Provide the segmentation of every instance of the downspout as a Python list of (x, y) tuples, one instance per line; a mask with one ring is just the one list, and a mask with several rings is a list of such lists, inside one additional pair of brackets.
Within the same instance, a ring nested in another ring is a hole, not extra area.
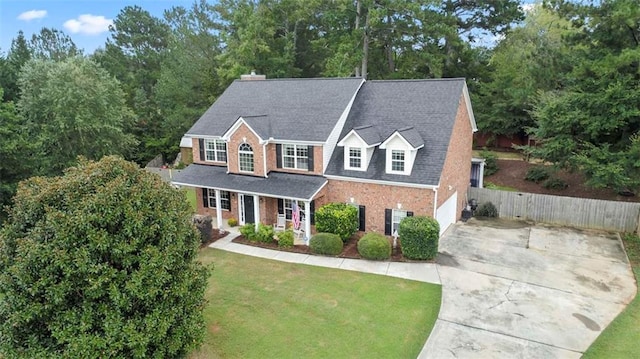
[(437, 211), (438, 192), (438, 187), (434, 187), (433, 190), (435, 194), (434, 198), (433, 213), (433, 218), (436, 219)]
[(267, 155), (266, 148), (267, 142), (266, 140), (263, 144), (263, 163), (264, 177), (267, 178), (268, 178), (267, 171)]

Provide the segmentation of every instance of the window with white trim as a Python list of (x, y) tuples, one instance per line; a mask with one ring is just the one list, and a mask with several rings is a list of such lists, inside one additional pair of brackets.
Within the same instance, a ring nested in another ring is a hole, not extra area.
[(309, 147), (305, 145), (283, 144), (283, 149), (282, 153), (283, 159), (282, 163), (284, 168), (308, 170), (308, 163)]
[(239, 157), (239, 170), (242, 172), (254, 172), (254, 156), (252, 148), (248, 143), (242, 143), (239, 147), (238, 155)]
[(222, 162), (227, 162), (227, 153), (226, 142), (222, 140), (217, 140), (207, 139), (204, 141), (205, 149), (205, 161)]
[(405, 168), (405, 151), (403, 150), (392, 150), (391, 159), (391, 171), (398, 172), (404, 172)]
[(361, 148), (355, 147), (349, 147), (349, 167), (352, 168), (361, 168), (362, 166), (362, 152)]
[[(230, 191), (220, 191), (220, 195), (221, 209), (224, 210), (230, 210), (231, 208), (230, 195)], [(206, 200), (209, 208), (216, 208), (216, 198), (214, 189), (207, 189), (207, 198), (204, 199)]]
[(392, 209), (392, 229), (391, 233), (394, 234), (398, 230), (400, 222), (406, 217), (407, 217), (407, 211), (394, 209), (393, 211)]
[(300, 202), (296, 201), (298, 200), (285, 199), (283, 201), (283, 206), (285, 213), (286, 220), (292, 220), (292, 216), (293, 206), (294, 201), (297, 203), (300, 213), (300, 221), (302, 224), (304, 217), (305, 219), (304, 208), (304, 203)]

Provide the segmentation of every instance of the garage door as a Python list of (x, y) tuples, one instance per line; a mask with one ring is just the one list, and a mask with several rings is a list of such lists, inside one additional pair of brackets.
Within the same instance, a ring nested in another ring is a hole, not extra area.
[(439, 223), (440, 227), (440, 235), (452, 224), (456, 222), (457, 214), (457, 192), (456, 192), (450, 196), (448, 200), (439, 207), (436, 212), (436, 219)]

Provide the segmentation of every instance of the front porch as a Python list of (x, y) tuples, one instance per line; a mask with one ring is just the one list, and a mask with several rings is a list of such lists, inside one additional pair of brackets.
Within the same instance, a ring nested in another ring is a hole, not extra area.
[(254, 223), (257, 230), (260, 223), (267, 225), (274, 225), (278, 223), (278, 214), (285, 217), (285, 223), (284, 228), (294, 228), (300, 237), (308, 239), (312, 232), (314, 222), (315, 200), (328, 181), (320, 176), (293, 174), (277, 172), (271, 172), (267, 177), (263, 177), (228, 174), (225, 167), (192, 164), (175, 177), (172, 183), (176, 185), (192, 187), (196, 188), (196, 195), (198, 212), (202, 214), (210, 214), (215, 220), (215, 227), (224, 230), (229, 230), (228, 220), (232, 218), (237, 219), (239, 225)]

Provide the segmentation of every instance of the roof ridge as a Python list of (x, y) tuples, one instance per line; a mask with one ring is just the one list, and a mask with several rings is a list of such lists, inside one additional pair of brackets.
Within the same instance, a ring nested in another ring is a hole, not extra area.
[(362, 80), (362, 78), (354, 77), (319, 77), (315, 78), (268, 78), (264, 80), (252, 81), (243, 80), (239, 79), (236, 79), (232, 82), (247, 83), (273, 82), (296, 81), (312, 81), (331, 80), (329, 81), (338, 80)]
[(399, 79), (377, 80), (367, 80), (367, 82), (380, 83), (404, 82), (430, 82), (451, 81), (466, 81), (466, 78), (460, 77), (457, 77), (453, 78), (442, 78), (420, 79)]

